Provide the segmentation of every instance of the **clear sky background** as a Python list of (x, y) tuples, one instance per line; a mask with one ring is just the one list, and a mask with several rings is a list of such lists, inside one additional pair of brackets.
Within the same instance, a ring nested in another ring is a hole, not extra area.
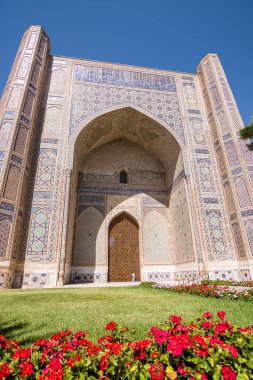
[(1, 29), (0, 34), (0, 95), (3, 90), (24, 31), (30, 25), (42, 25), (50, 37), (52, 50), (52, 54), (58, 55), (129, 64), (187, 72), (196, 72), (196, 68), (200, 60), (208, 53), (218, 53), (231, 86), (244, 122), (249, 124), (253, 111), (253, 0), (0, 0)]

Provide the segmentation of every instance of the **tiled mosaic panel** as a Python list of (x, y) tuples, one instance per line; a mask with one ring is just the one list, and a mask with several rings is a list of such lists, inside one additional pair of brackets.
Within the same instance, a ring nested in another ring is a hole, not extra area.
[(135, 274), (135, 278), (138, 282), (140, 279), (139, 234), (138, 225), (126, 214), (121, 214), (112, 221), (109, 228), (108, 269), (108, 280), (112, 282), (125, 281), (131, 281), (131, 276), (133, 272)]
[(38, 288), (45, 287), (48, 283), (48, 273), (26, 273), (24, 274), (23, 283), (23, 288)]
[(26, 97), (24, 105), (23, 111), (26, 115), (26, 116), (30, 117), (32, 113), (33, 105), (35, 97), (35, 94), (33, 92), (29, 90)]
[(245, 257), (245, 249), (244, 244), (243, 242), (241, 232), (238, 223), (233, 223), (232, 225), (233, 233), (237, 248), (238, 256), (241, 258)]
[(47, 252), (47, 245), (49, 229), (50, 219), (50, 214), (48, 210), (41, 208), (40, 207), (37, 211), (32, 214), (31, 221), (30, 233), (28, 245), (28, 249), (27, 254), (30, 255), (45, 255)]
[(241, 280), (247, 281), (252, 279), (251, 276), (250, 271), (248, 269), (245, 269), (240, 271), (241, 273)]
[(238, 158), (233, 141), (228, 141), (224, 143), (227, 151), (227, 155), (229, 162), (229, 163), (231, 167), (240, 165)]
[(18, 130), (15, 143), (14, 146), (14, 152), (19, 153), (17, 154), (23, 155), (25, 148), (28, 133), (28, 129), (25, 127), (21, 125), (20, 125), (18, 129)]
[(253, 220), (249, 220), (244, 222), (247, 236), (248, 238), (248, 240), (251, 252), (251, 256), (253, 256)]
[(209, 227), (209, 231), (213, 250), (216, 254), (217, 258), (219, 257), (224, 260), (225, 259), (224, 254), (226, 250), (226, 243), (223, 234), (222, 220), (220, 211), (213, 210), (211, 211), (206, 211), (206, 216), (208, 221)]
[(115, 69), (100, 67), (94, 67), (85, 65), (75, 65), (74, 77), (75, 81), (117, 85), (121, 86), (136, 87), (144, 89), (153, 89), (161, 91), (176, 92), (175, 78), (171, 75), (152, 74), (140, 72), (134, 72), (126, 70)]
[(241, 207), (247, 207), (251, 205), (251, 202), (248, 190), (246, 185), (245, 180), (243, 176), (239, 176), (239, 177), (234, 178), (234, 181), (238, 198), (240, 206)]
[(76, 271), (74, 272), (72, 272), (70, 276), (70, 282), (71, 284), (86, 283), (100, 282), (102, 279), (102, 275), (99, 273), (93, 273)]
[(8, 243), (9, 236), (11, 225), (11, 223), (9, 219), (0, 216), (0, 257), (5, 257), (6, 255), (6, 251)]
[(12, 121), (4, 120), (3, 120), (0, 127), (0, 150), (5, 150), (8, 145), (9, 137), (11, 131), (12, 125)]
[(41, 150), (40, 157), (39, 155), (38, 169), (36, 181), (36, 185), (39, 186), (53, 186), (54, 182), (55, 165), (56, 159), (56, 151), (52, 150), (48, 150), (44, 149), (46, 150)]
[(171, 278), (171, 273), (169, 272), (148, 272), (145, 276), (145, 280), (153, 282), (151, 281), (165, 281), (165, 282), (170, 280)]
[(201, 190), (203, 192), (213, 192), (214, 190), (213, 176), (210, 159), (204, 158), (199, 158), (201, 159), (197, 159), (198, 168), (199, 176), (200, 176)]
[(4, 198), (14, 201), (16, 200), (17, 193), (19, 182), (19, 180), (21, 169), (12, 164), (10, 164), (9, 172), (8, 175), (5, 188), (4, 194)]
[(111, 107), (120, 107), (121, 104), (128, 104), (141, 110), (146, 111), (150, 114), (153, 115), (167, 125), (177, 134), (180, 140), (184, 142), (184, 132), (179, 107), (178, 98), (176, 94), (157, 93), (153, 92), (139, 91), (129, 89), (113, 87), (104, 87), (93, 85), (81, 85), (73, 84), (73, 95), (71, 117), (71, 121), (70, 134), (82, 128), (86, 119), (100, 111), (108, 109)]

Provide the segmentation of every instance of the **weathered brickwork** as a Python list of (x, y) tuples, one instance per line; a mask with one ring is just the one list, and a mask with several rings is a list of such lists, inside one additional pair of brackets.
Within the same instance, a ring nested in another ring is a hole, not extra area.
[(200, 62), (196, 74), (192, 74), (51, 56), (49, 38), (40, 26), (31, 26), (24, 34), (0, 102), (0, 287), (40, 287), (68, 283), (129, 281), (133, 271), (139, 280), (177, 280), (202, 273), (209, 273), (212, 278), (253, 279), (252, 257), (253, 251), (253, 155), (239, 138), (238, 131), (243, 124), (223, 69), (217, 55), (209, 54)]

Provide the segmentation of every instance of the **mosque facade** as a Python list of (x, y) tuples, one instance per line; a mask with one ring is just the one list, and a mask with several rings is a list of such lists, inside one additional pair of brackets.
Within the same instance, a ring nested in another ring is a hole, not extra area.
[(0, 104), (0, 287), (26, 288), (95, 282), (99, 283), (131, 281), (133, 275), (137, 281), (175, 281), (192, 276), (208, 275), (210, 279), (253, 280), (253, 156), (239, 136), (239, 130), (243, 125), (237, 106), (218, 56), (210, 53), (199, 63), (196, 73), (187, 73), (86, 60), (50, 55), (50, 40), (41, 26), (31, 26), (25, 32), (11, 70)]

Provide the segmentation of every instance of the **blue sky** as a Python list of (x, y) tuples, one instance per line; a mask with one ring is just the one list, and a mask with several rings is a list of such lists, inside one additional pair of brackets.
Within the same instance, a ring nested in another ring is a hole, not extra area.
[(0, 40), (0, 94), (3, 91), (11, 66), (24, 31), (30, 25), (42, 25), (48, 33), (51, 40), (52, 54), (59, 55), (130, 64), (188, 72), (195, 72), (199, 61), (209, 52), (218, 53), (231, 86), (244, 122), (248, 124), (253, 113), (253, 30), (252, 26), (253, 8), (253, 0), (71, 0), (0, 0), (1, 27)]

